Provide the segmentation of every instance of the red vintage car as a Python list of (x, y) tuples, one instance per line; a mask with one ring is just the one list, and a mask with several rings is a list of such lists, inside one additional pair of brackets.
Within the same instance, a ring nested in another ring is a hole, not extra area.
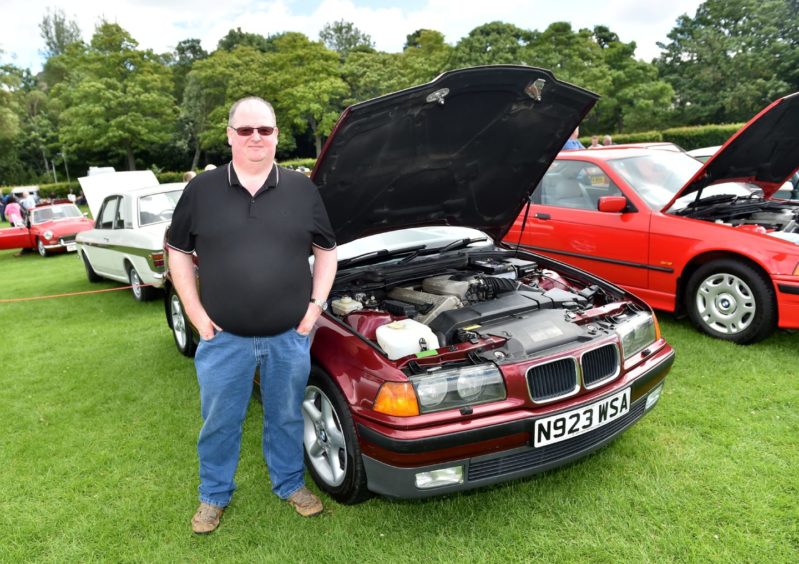
[(68, 251), (72, 252), (76, 250), (75, 238), (77, 233), (92, 229), (94, 222), (86, 217), (74, 203), (66, 202), (41, 205), (30, 210), (25, 226), (4, 228), (0, 230), (0, 249), (36, 249), (43, 258), (51, 253)]
[(504, 240), (581, 267), (609, 280), (647, 300), (654, 308), (671, 312), (685, 312), (699, 329), (712, 336), (740, 343), (752, 343), (768, 336), (775, 328), (799, 329), (799, 202), (771, 198), (799, 166), (799, 92), (772, 103), (735, 134), (705, 165), (683, 153), (641, 148), (606, 148), (560, 153), (532, 195), (530, 207), (522, 211)]
[[(546, 71), (529, 67), (499, 66), (449, 71), (430, 83), (352, 106), (343, 113), (311, 176), (319, 187), (339, 243), (339, 267), (327, 310), (318, 321), (311, 349), (312, 368), (303, 403), (306, 464), (318, 487), (342, 503), (356, 503), (373, 492), (395, 497), (416, 498), (443, 494), (528, 476), (579, 459), (605, 445), (645, 415), (657, 402), (675, 354), (660, 334), (655, 316), (645, 302), (591, 275), (548, 258), (501, 244), (501, 239), (565, 141), (596, 100), (595, 94), (558, 81)], [(193, 355), (196, 336), (187, 323), (181, 301), (167, 280), (166, 315), (180, 352)]]

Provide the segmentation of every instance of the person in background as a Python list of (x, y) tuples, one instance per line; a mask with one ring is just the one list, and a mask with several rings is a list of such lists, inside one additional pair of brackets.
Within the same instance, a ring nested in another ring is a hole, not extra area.
[(613, 145), (612, 137), (608, 134), (604, 136), (602, 143), (603, 146), (609, 146)]
[(5, 216), (10, 224), (15, 227), (24, 227), (23, 211), (19, 203), (14, 198), (5, 206)]
[(574, 150), (585, 149), (584, 145), (580, 142), (578, 138), (579, 134), (579, 126), (573, 132), (570, 137), (564, 145), (562, 149), (563, 151)]
[(196, 172), (192, 170), (191, 170), (184, 173), (182, 178), (183, 182), (187, 182), (194, 178), (196, 176)]
[(0, 221), (6, 221), (4, 209), (5, 209), (5, 199), (3, 194), (3, 190), (4, 189), (0, 188)]
[(36, 201), (34, 197), (28, 192), (26, 191), (22, 193), (22, 197), (19, 203), (23, 210), (26, 215), (30, 210), (36, 206)]
[(598, 135), (592, 135), (591, 140), (591, 145), (587, 148), (592, 149), (598, 148), (600, 147)]
[(204, 167), (203, 171), (209, 171), (213, 170), (217, 168), (215, 164), (209, 163)]

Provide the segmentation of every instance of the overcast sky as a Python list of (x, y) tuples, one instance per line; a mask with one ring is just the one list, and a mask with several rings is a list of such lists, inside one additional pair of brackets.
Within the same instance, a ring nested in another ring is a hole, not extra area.
[(443, 32), (447, 42), (453, 45), (475, 27), (493, 21), (509, 22), (526, 29), (543, 31), (553, 21), (568, 21), (574, 29), (604, 25), (617, 33), (624, 42), (636, 41), (637, 57), (649, 61), (660, 53), (655, 42), (665, 42), (678, 17), (686, 13), (693, 17), (701, 2), (697, 0), (546, 0), (410, 0), (406, 1), (344, 0), (88, 0), (55, 2), (51, 0), (0, 0), (0, 61), (39, 72), (42, 64), (40, 52), (44, 46), (38, 25), (49, 7), (63, 10), (67, 17), (77, 22), (86, 41), (90, 39), (96, 25), (102, 18), (119, 24), (131, 34), (141, 48), (150, 48), (158, 52), (171, 51), (180, 40), (199, 37), (205, 50), (212, 51), (219, 40), (232, 28), (240, 27), (244, 31), (267, 35), (288, 31), (298, 31), (315, 40), (324, 24), (342, 19), (352, 22), (362, 31), (370, 35), (378, 50), (390, 52), (401, 51), (407, 35), (420, 28), (434, 29)]

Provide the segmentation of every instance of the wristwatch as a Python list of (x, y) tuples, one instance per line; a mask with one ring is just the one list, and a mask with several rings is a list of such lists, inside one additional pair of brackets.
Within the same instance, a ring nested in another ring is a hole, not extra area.
[(315, 298), (311, 298), (309, 303), (312, 303), (320, 307), (322, 311), (326, 311), (328, 307), (327, 301), (325, 300)]

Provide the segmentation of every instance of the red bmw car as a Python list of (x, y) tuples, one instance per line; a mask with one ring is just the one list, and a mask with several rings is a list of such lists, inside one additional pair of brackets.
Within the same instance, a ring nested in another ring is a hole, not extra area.
[[(339, 267), (327, 310), (318, 322), (312, 344), (312, 369), (303, 404), (306, 464), (318, 487), (342, 503), (356, 503), (374, 492), (392, 497), (417, 498), (459, 491), (531, 475), (589, 455), (630, 427), (656, 404), (675, 355), (660, 334), (655, 316), (645, 302), (594, 276), (548, 258), (502, 244), (501, 239), (565, 141), (596, 100), (595, 94), (558, 81), (546, 71), (529, 67), (499, 66), (449, 71), (430, 83), (352, 106), (343, 113), (313, 172), (339, 242)], [(167, 280), (166, 314), (180, 352), (193, 354), (197, 334), (188, 326), (181, 302)]]
[(741, 343), (755, 342), (768, 336), (775, 328), (799, 329), (799, 202), (771, 197), (799, 167), (799, 93), (775, 101), (749, 122), (703, 165), (685, 153), (639, 148), (608, 148), (560, 153), (532, 195), (530, 207), (522, 211), (504, 240), (591, 271), (642, 297), (655, 308), (671, 312), (685, 312), (699, 329), (714, 337)]
[(77, 233), (92, 229), (94, 222), (85, 217), (77, 206), (70, 202), (66, 201), (61, 203), (56, 203), (37, 206), (31, 210), (25, 226), (0, 229), (0, 249), (36, 249), (40, 255), (44, 257), (52, 253), (68, 251), (72, 252), (76, 250), (75, 238)]

